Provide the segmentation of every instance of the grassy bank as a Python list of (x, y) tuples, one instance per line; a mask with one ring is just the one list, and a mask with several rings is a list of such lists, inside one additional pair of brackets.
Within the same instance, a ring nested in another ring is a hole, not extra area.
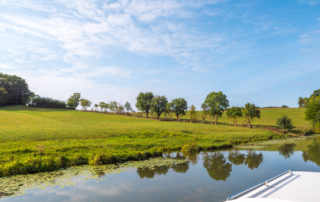
[(55, 110), (19, 107), (5, 107), (0, 109), (0, 176), (3, 176), (54, 170), (74, 165), (93, 164), (107, 164), (127, 161), (130, 160), (139, 160), (146, 159), (152, 156), (157, 156), (168, 151), (180, 150), (183, 145), (193, 142), (201, 149), (230, 147), (234, 144), (279, 138), (281, 136), (267, 130), (243, 128), (226, 126), (217, 126), (206, 124), (196, 124), (158, 121), (118, 115), (87, 112), (62, 110)]

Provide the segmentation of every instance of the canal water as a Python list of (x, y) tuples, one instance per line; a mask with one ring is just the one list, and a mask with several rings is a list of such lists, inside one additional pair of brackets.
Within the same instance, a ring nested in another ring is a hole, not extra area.
[(171, 154), (163, 159), (153, 159), (135, 164), (130, 162), (124, 166), (98, 167), (85, 166), (49, 173), (43, 173), (34, 175), (0, 178), (0, 201), (94, 201), (140, 202), (145, 201), (184, 201), (224, 201), (229, 195), (287, 170), (306, 171), (320, 171), (320, 146), (315, 146), (304, 152), (300, 151), (293, 151), (294, 145), (283, 145), (278, 151), (237, 150), (204, 152), (194, 155), (190, 155), (185, 158), (176, 154)]

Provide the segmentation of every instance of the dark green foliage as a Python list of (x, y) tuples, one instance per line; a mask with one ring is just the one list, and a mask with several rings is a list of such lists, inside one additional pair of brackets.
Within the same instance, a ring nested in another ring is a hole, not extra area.
[(33, 107), (46, 108), (50, 108), (65, 109), (66, 107), (66, 103), (64, 101), (56, 100), (51, 98), (41, 97), (37, 95), (30, 97), (29, 101), (28, 106)]
[(311, 95), (309, 99), (309, 103), (307, 108), (305, 112), (306, 114), (306, 120), (308, 120), (312, 122), (315, 129), (315, 132), (320, 132), (320, 95), (318, 95), (318, 91), (315, 91), (314, 94)]
[(24, 105), (26, 104), (31, 93), (25, 80), (17, 76), (13, 75), (8, 75), (0, 73), (0, 106), (9, 105)]
[(88, 107), (90, 107), (92, 105), (91, 101), (90, 101), (87, 99), (82, 99), (81, 98), (80, 103), (82, 107), (82, 109), (86, 111)]
[(237, 124), (237, 119), (238, 117), (242, 117), (243, 113), (242, 115), (242, 108), (238, 107), (232, 107), (228, 109), (227, 110), (227, 116), (228, 118), (232, 118), (233, 119), (233, 123), (235, 127)]
[(283, 117), (278, 118), (276, 124), (285, 132), (290, 132), (294, 127), (292, 123), (292, 119), (291, 119), (286, 115), (281, 116)]
[(220, 117), (225, 109), (229, 106), (229, 102), (226, 96), (221, 91), (217, 92), (212, 92), (208, 94), (203, 104), (202, 105), (203, 110), (209, 112), (207, 113), (214, 117), (215, 123), (216, 125), (217, 123), (218, 117)]
[(308, 146), (308, 148), (307, 152), (304, 152), (303, 155), (304, 160), (307, 161), (309, 160), (316, 163), (319, 167), (320, 165), (320, 144), (319, 142), (315, 140), (313, 143)]
[(75, 93), (68, 99), (67, 103), (67, 107), (70, 109), (76, 109), (78, 106), (80, 102), (81, 98), (81, 94), (79, 93)]
[(309, 99), (305, 97), (306, 98), (300, 97), (299, 98), (298, 102), (299, 108), (306, 108), (308, 105)]
[(260, 111), (259, 107), (258, 107), (254, 105), (255, 104), (247, 103), (243, 109), (243, 114), (247, 121), (249, 127), (252, 127), (251, 122), (254, 118), (260, 118)]
[(167, 107), (166, 109), (168, 103), (167, 98), (164, 96), (156, 96), (152, 99), (151, 104), (151, 111), (157, 114), (157, 118), (159, 119), (162, 113), (166, 111)]
[(131, 104), (127, 101), (124, 106), (124, 108), (125, 108), (127, 112), (131, 112), (132, 110)]
[(141, 92), (137, 97), (137, 101), (136, 106), (138, 110), (143, 111), (146, 113), (146, 117), (148, 118), (148, 115), (151, 108), (151, 102), (154, 96), (152, 92), (148, 92), (144, 93)]
[(169, 105), (170, 111), (174, 113), (175, 113), (177, 121), (179, 120), (180, 115), (185, 115), (185, 111), (186, 111), (188, 107), (187, 102), (184, 98), (175, 98), (177, 99), (173, 99)]

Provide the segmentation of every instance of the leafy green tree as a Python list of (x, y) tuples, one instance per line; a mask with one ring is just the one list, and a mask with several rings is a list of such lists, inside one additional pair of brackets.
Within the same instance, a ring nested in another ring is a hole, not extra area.
[(237, 119), (238, 117), (242, 117), (243, 116), (242, 112), (242, 108), (238, 107), (232, 107), (228, 109), (227, 110), (227, 117), (233, 119), (233, 123), (235, 127), (237, 124)]
[(68, 99), (67, 103), (67, 107), (71, 109), (76, 109), (78, 106), (80, 102), (81, 98), (81, 94), (79, 93), (75, 93)]
[(122, 113), (124, 111), (125, 107), (119, 103), (117, 105), (116, 112), (118, 113)]
[(168, 102), (166, 97), (164, 96), (156, 96), (152, 99), (151, 104), (151, 111), (157, 114), (157, 118), (160, 119), (161, 114), (166, 111), (166, 109)]
[(106, 103), (104, 102), (99, 102), (98, 106), (100, 107), (100, 111), (103, 111), (105, 107)]
[(127, 101), (124, 106), (127, 112), (131, 112), (132, 110), (131, 104)]
[(190, 109), (190, 120), (191, 122), (195, 122), (196, 120), (196, 108), (193, 104)]
[(118, 109), (118, 103), (115, 101), (111, 101), (109, 105), (109, 108), (111, 112), (116, 112)]
[(97, 110), (99, 106), (98, 104), (94, 104), (95, 111), (97, 111)]
[(229, 106), (229, 102), (226, 96), (220, 91), (218, 92), (212, 92), (208, 94), (204, 102), (208, 110), (208, 113), (212, 116), (214, 117), (214, 122), (216, 125), (218, 121), (218, 117), (220, 117), (225, 109)]
[(33, 93), (29, 90), (28, 85), (25, 80), (17, 76), (13, 75), (9, 75), (0, 73), (0, 106), (7, 105), (24, 105), (28, 102), (30, 94), (31, 96), (32, 94)]
[[(320, 95), (319, 95), (316, 93), (315, 93), (311, 95), (309, 99), (309, 103), (307, 108), (305, 112), (306, 118), (306, 120), (311, 121), (314, 127), (315, 131), (316, 132), (320, 132)], [(315, 92), (317, 92), (316, 90)]]
[(29, 101), (28, 106), (32, 107), (47, 108), (65, 109), (66, 107), (66, 103), (63, 101), (58, 100), (50, 98), (45, 97), (41, 97), (37, 95), (31, 95), (33, 96), (29, 97)]
[(148, 92), (144, 93), (141, 92), (137, 97), (137, 101), (136, 106), (138, 110), (143, 111), (146, 113), (146, 117), (148, 118), (149, 112), (151, 108), (151, 102), (154, 96), (152, 92)]
[(86, 111), (88, 107), (90, 107), (92, 105), (91, 101), (90, 101), (87, 99), (82, 99), (81, 98), (80, 103), (82, 107), (82, 109)]
[(209, 108), (206, 103), (203, 103), (201, 106), (202, 110), (201, 115), (202, 123), (205, 123), (207, 116), (209, 112)]
[(289, 132), (294, 128), (294, 127), (292, 123), (292, 119), (291, 119), (286, 115), (281, 116), (283, 117), (278, 118), (276, 124), (282, 129), (284, 133)]
[(300, 97), (299, 98), (298, 102), (299, 108), (306, 108), (308, 105), (309, 99), (305, 97), (306, 98)]
[(188, 107), (187, 105), (187, 101), (183, 98), (175, 98), (177, 99), (173, 99), (169, 105), (170, 111), (174, 112), (176, 116), (176, 120), (179, 121), (180, 115), (185, 115), (185, 109), (186, 111)]
[(247, 103), (243, 109), (243, 114), (247, 121), (248, 125), (248, 127), (252, 127), (251, 123), (254, 118), (260, 118), (260, 111), (259, 107), (255, 106), (254, 104), (248, 103)]

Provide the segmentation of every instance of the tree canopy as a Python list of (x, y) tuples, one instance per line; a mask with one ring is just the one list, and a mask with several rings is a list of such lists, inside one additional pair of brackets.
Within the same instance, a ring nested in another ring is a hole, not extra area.
[(67, 107), (71, 109), (76, 109), (78, 106), (80, 102), (81, 98), (81, 94), (79, 93), (75, 93), (68, 99), (67, 103)]
[(291, 119), (286, 115), (281, 116), (283, 117), (278, 118), (276, 124), (284, 131), (282, 132), (287, 132), (291, 131), (294, 127), (292, 123), (292, 119)]
[(148, 92), (144, 93), (141, 92), (137, 97), (137, 101), (136, 105), (137, 109), (146, 113), (146, 117), (148, 118), (148, 116), (151, 106), (151, 102), (154, 96), (152, 92)]
[(157, 114), (157, 118), (159, 119), (162, 113), (166, 111), (166, 109), (168, 102), (166, 97), (164, 96), (156, 96), (152, 99), (151, 104), (151, 108), (152, 112), (156, 113)]
[(225, 94), (224, 94), (220, 91), (218, 92), (212, 92), (208, 94), (204, 102), (202, 107), (206, 109), (209, 114), (214, 117), (215, 123), (216, 125), (217, 123), (218, 117), (220, 117), (225, 109), (229, 106), (229, 102)]
[(320, 89), (315, 91), (314, 92), (311, 96), (310, 95), (309, 102), (307, 108), (305, 112), (306, 116), (306, 120), (307, 120), (311, 121), (315, 129), (315, 132), (320, 132)]
[(234, 126), (238, 125), (237, 124), (237, 119), (238, 117), (242, 117), (243, 116), (242, 112), (242, 108), (238, 107), (232, 107), (228, 109), (227, 110), (227, 117), (233, 119)]
[(29, 96), (32, 95), (31, 91), (29, 90), (28, 85), (25, 80), (17, 76), (13, 75), (9, 75), (0, 73), (0, 106), (9, 105), (25, 105), (28, 101)]
[(170, 111), (174, 112), (176, 116), (177, 122), (179, 119), (180, 115), (185, 115), (185, 111), (186, 111), (188, 107), (187, 105), (187, 101), (183, 98), (175, 98), (177, 99), (173, 99), (169, 105)]
[(243, 114), (244, 116), (247, 120), (248, 126), (251, 127), (252, 127), (251, 123), (254, 118), (260, 118), (260, 111), (259, 107), (258, 107), (253, 104), (249, 103), (247, 103), (243, 109)]
[(81, 105), (84, 111), (85, 110), (86, 111), (88, 107), (90, 107), (92, 103), (90, 103), (92, 102), (87, 99), (81, 99), (80, 103), (81, 101)]

